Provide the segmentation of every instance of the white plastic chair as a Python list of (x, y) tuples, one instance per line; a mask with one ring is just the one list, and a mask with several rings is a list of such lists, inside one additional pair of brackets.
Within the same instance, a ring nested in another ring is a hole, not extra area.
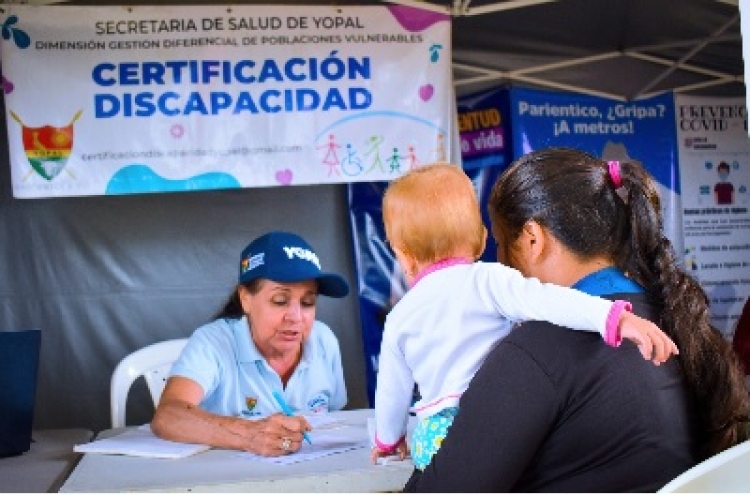
[(750, 489), (750, 439), (709, 458), (683, 473), (661, 488), (657, 493), (695, 493), (740, 492), (747, 493)]
[(126, 423), (126, 404), (129, 391), (133, 383), (138, 377), (143, 376), (146, 382), (155, 406), (156, 406), (164, 389), (171, 366), (178, 358), (188, 339), (175, 339), (152, 344), (131, 353), (121, 360), (116, 367), (111, 378), (110, 396), (112, 428), (124, 427)]

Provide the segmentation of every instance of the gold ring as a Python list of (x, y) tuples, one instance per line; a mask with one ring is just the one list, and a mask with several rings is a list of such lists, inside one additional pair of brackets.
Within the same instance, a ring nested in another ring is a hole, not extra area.
[(282, 442), (280, 448), (285, 451), (289, 451), (291, 450), (291, 446), (292, 440), (288, 437), (284, 437), (283, 439), (282, 437)]

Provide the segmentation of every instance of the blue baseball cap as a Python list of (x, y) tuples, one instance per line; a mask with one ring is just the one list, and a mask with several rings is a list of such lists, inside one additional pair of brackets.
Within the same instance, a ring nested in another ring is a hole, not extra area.
[(297, 282), (314, 279), (318, 282), (318, 294), (339, 298), (346, 296), (350, 290), (346, 281), (340, 276), (336, 274), (323, 272), (318, 257), (310, 245), (303, 238), (291, 233), (278, 231), (274, 231), (263, 235), (252, 241), (242, 252), (240, 263), (238, 280), (240, 284), (246, 284), (258, 278), (263, 278), (278, 282)]

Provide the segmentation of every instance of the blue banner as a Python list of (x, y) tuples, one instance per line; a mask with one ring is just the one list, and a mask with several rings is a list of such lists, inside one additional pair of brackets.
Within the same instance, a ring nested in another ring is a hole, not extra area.
[(512, 159), (512, 143), (510, 139), (509, 100), (508, 90), (502, 89), (494, 89), (460, 97), (457, 102), (461, 152), (463, 167), (467, 170), (495, 166), (506, 167)]
[(678, 172), (674, 98), (671, 93), (633, 102), (627, 102), (584, 95), (527, 89), (512, 89), (510, 92), (513, 148), (518, 157), (533, 150), (551, 147), (566, 147), (580, 149), (606, 160), (639, 161), (657, 181), (663, 209), (665, 232), (675, 246), (676, 253), (682, 253), (682, 232), (680, 212), (678, 206), (680, 191)]

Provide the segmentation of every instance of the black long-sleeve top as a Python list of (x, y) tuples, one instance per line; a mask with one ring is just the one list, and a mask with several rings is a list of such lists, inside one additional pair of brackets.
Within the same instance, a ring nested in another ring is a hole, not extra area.
[[(695, 464), (693, 432), (689, 396), (675, 356), (659, 367), (643, 359), (635, 345), (625, 340), (619, 348), (606, 347), (598, 334), (565, 330), (545, 322), (525, 322), (494, 348), (461, 398), (459, 412), (439, 450), (423, 473), (415, 471), (404, 491), (471, 492), (644, 492), (655, 491)], [(616, 294), (611, 298), (630, 300), (637, 314), (655, 321), (656, 310), (642, 294)]]

